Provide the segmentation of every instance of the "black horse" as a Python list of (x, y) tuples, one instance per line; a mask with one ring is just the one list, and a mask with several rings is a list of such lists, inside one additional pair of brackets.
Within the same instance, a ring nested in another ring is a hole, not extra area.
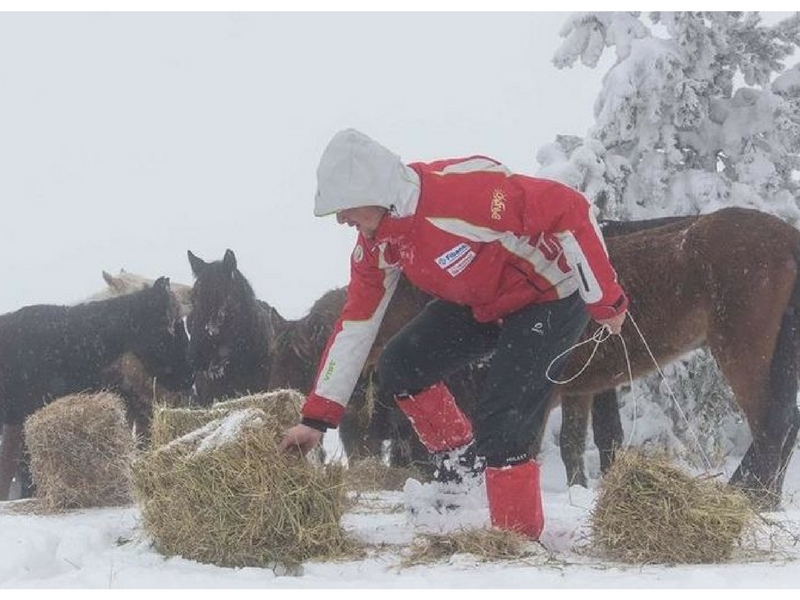
[[(325, 293), (301, 319), (285, 320), (273, 307), (256, 297), (252, 288), (238, 267), (234, 252), (228, 248), (221, 260), (207, 263), (189, 251), (188, 256), (195, 280), (192, 292), (192, 309), (188, 318), (190, 338), (190, 362), (193, 370), (197, 404), (207, 404), (215, 400), (282, 388), (293, 388), (307, 394), (312, 388), (320, 359), (346, 299), (346, 288), (338, 288)], [(341, 425), (341, 438), (348, 457), (355, 458), (379, 452), (384, 434), (376, 433), (369, 427), (378, 421), (370, 418), (373, 412), (370, 384), (376, 361), (383, 344), (424, 305), (428, 298), (402, 278), (356, 386)]]
[(199, 404), (208, 405), (217, 400), (268, 390), (278, 336), (289, 326), (274, 308), (257, 299), (251, 285), (238, 269), (234, 252), (228, 248), (221, 261), (206, 262), (188, 251), (188, 257), (195, 279), (192, 291), (192, 309), (187, 320), (190, 338), (189, 359), (193, 373), (196, 399)]
[[(8, 499), (10, 485), (22, 462), (22, 426), (27, 417), (53, 399), (82, 391), (96, 391), (115, 387), (113, 373), (125, 355), (135, 357), (160, 384), (171, 390), (189, 389), (192, 376), (187, 362), (188, 338), (179, 315), (179, 306), (166, 278), (160, 278), (149, 288), (126, 296), (71, 306), (35, 305), (0, 316), (0, 404), (3, 420), (3, 437), (0, 455), (0, 500)], [(129, 416), (133, 421), (141, 416), (129, 405)]]

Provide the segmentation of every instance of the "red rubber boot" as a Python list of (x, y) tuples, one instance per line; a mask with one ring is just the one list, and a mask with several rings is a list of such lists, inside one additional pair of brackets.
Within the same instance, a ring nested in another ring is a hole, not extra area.
[(438, 383), (417, 394), (396, 397), (396, 402), (400, 408), (409, 419), (420, 440), (430, 453), (435, 453), (452, 450), (469, 444), (473, 438), (472, 426), (467, 416), (460, 410), (448, 388), (442, 383)]
[(497, 468), (487, 466), (485, 474), (486, 486), (492, 525), (500, 529), (515, 531), (538, 540), (544, 525), (544, 516), (541, 497), (539, 464), (532, 459), (515, 465)]

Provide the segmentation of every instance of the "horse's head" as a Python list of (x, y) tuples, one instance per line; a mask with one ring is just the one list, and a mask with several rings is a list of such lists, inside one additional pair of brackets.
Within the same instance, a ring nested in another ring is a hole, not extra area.
[(128, 272), (121, 268), (117, 275), (113, 275), (105, 271), (101, 271), (104, 280), (108, 286), (108, 292), (111, 297), (125, 295), (151, 287), (155, 281), (142, 276)]
[[(93, 297), (95, 299), (115, 297), (130, 294), (150, 287), (154, 284), (154, 280), (141, 275), (128, 272), (122, 268), (116, 276), (102, 270), (103, 278), (107, 285), (107, 289)], [(177, 299), (180, 307), (180, 318), (187, 317), (191, 309), (191, 287), (183, 284), (170, 282), (170, 289)]]
[(188, 390), (191, 385), (191, 372), (188, 360), (188, 351), (189, 341), (182, 317), (180, 303), (170, 288), (169, 279), (161, 276), (151, 286), (127, 296), (131, 307), (131, 328), (133, 333), (129, 348), (139, 359), (159, 383), (172, 390)]
[(215, 397), (221, 397), (234, 391), (227, 387), (226, 379), (234, 352), (241, 349), (253, 335), (259, 310), (255, 295), (249, 283), (238, 269), (235, 255), (229, 248), (221, 261), (206, 262), (189, 251), (188, 256), (195, 280), (192, 290), (192, 310), (187, 320), (190, 338), (190, 361), (193, 369), (196, 392), (201, 403), (209, 402)]

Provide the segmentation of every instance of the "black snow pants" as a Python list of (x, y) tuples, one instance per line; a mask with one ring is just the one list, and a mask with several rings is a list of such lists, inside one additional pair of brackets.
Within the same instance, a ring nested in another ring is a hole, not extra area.
[[(589, 319), (583, 299), (576, 293), (564, 299), (542, 304), (532, 304), (504, 317), (500, 323), (481, 323), (475, 320), (469, 307), (438, 300), (432, 301), (388, 342), (381, 355), (378, 370), (379, 396), (383, 401), (407, 394), (413, 395), (435, 384), (473, 361), (491, 356), (489, 372), (472, 418), (477, 454), (485, 457), (487, 466), (502, 466), (525, 460), (532, 444), (541, 431), (553, 385), (545, 375), (552, 360), (577, 342)], [(550, 378), (558, 379), (570, 355), (564, 355), (549, 369)]]

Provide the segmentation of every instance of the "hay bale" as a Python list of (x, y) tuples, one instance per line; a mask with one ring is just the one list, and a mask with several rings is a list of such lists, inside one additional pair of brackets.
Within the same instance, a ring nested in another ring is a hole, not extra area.
[(155, 406), (152, 423), (151, 447), (157, 448), (207, 424), (244, 408), (259, 408), (283, 426), (288, 427), (299, 422), (300, 410), (304, 397), (298, 390), (283, 389), (264, 393), (254, 394), (222, 402), (217, 402), (206, 408), (193, 407), (177, 408), (161, 405)]
[(756, 514), (744, 495), (717, 481), (689, 476), (670, 464), (665, 456), (648, 457), (632, 452), (619, 454), (603, 481), (591, 518), (592, 542), (595, 550), (609, 558), (634, 563), (712, 563), (728, 560), (746, 527), (754, 522)]
[(136, 496), (141, 505), (144, 528), (153, 538), (158, 549), (168, 555), (178, 555), (202, 562), (231, 567), (255, 566), (260, 567), (293, 566), (311, 558), (327, 558), (352, 553), (355, 549), (340, 527), (340, 519), (346, 507), (342, 467), (318, 467), (280, 451), (279, 444), (285, 426), (279, 415), (252, 407), (235, 411), (146, 454), (134, 463), (134, 480)]
[(124, 401), (118, 396), (109, 392), (70, 395), (56, 400), (29, 416), (24, 425), (26, 443), (30, 460), (31, 474), (42, 509), (46, 511), (79, 508), (122, 505), (132, 501), (131, 466), (135, 451), (135, 441), (126, 420)]

